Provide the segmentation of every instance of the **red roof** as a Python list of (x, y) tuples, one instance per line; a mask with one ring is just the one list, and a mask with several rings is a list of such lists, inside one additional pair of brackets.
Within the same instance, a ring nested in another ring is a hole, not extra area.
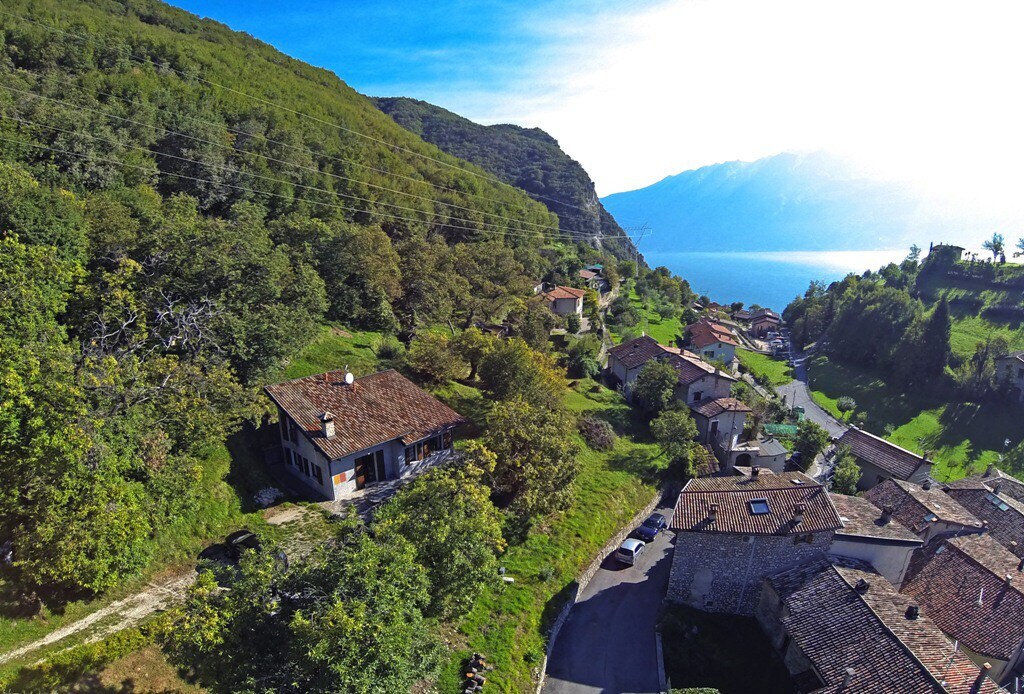
[(578, 276), (582, 279), (586, 280), (590, 280), (596, 277), (598, 277), (598, 273), (590, 270), (583, 269), (578, 272)]
[(1024, 573), (1020, 569), (1022, 562), (991, 537), (977, 534), (948, 539), (940, 543), (932, 543), (914, 555), (902, 591), (917, 599), (935, 622), (950, 636), (957, 639), (966, 647), (984, 656), (1005, 660), (1012, 659), (1024, 638)]
[(730, 330), (720, 324), (705, 320), (703, 320), (687, 327), (687, 334), (689, 335), (691, 343), (700, 349), (708, 345), (720, 342), (737, 346), (738, 344)]
[(848, 445), (855, 456), (872, 464), (900, 479), (905, 480), (911, 477), (922, 464), (931, 464), (931, 462), (923, 457), (857, 427), (851, 427), (839, 438), (839, 445)]
[(867, 565), (846, 560), (827, 561), (819, 560), (781, 573), (767, 579), (786, 607), (781, 619), (787, 634), (812, 664), (814, 671), (824, 682), (823, 692), (856, 692), (866, 694), (890, 694), (896, 692), (926, 692), (987, 693), (1003, 691), (992, 679), (979, 677), (980, 669), (964, 652), (954, 649), (937, 624), (922, 610), (917, 618), (908, 618), (908, 608), (916, 604), (913, 599), (900, 593)]
[[(356, 379), (352, 385), (345, 384), (345, 371), (335, 371), (268, 386), (264, 390), (305, 433), (308, 438), (331, 460), (386, 442), (399, 439), (406, 443), (417, 441), (466, 421), (461, 415), (395, 371), (389, 370)], [(335, 435), (327, 439), (322, 432), (320, 418), (327, 411), (335, 418)]]
[[(673, 515), (672, 528), (680, 531), (778, 535), (798, 534), (841, 529), (842, 522), (824, 487), (803, 473), (782, 473), (771, 475), (693, 478), (689, 481), (680, 494)], [(767, 508), (762, 513), (760, 504), (750, 502), (764, 502)], [(802, 508), (802, 517), (797, 523), (796, 516)], [(713, 504), (718, 506), (712, 517)]]
[(545, 292), (543, 296), (549, 300), (566, 299), (581, 299), (586, 295), (586, 290), (563, 286), (558, 286), (547, 292)]

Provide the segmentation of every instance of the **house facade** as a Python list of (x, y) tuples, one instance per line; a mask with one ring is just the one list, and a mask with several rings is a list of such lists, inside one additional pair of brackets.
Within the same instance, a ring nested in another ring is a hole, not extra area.
[(687, 344), (692, 352), (707, 360), (721, 361), (727, 364), (731, 363), (735, 357), (735, 351), (738, 343), (730, 330), (721, 324), (705, 319), (686, 327), (686, 336)]
[(627, 399), (631, 399), (632, 384), (644, 366), (651, 360), (665, 361), (673, 366), (679, 376), (674, 397), (684, 403), (696, 402), (705, 397), (727, 397), (736, 379), (706, 363), (688, 351), (661, 345), (650, 336), (641, 336), (618, 345), (608, 350), (607, 373), (615, 383), (621, 387)]
[(750, 333), (757, 338), (765, 338), (769, 332), (777, 331), (781, 326), (781, 317), (777, 314), (769, 309), (761, 309), (751, 314), (750, 323)]
[(995, 369), (997, 378), (1009, 386), (1011, 397), (1020, 402), (1024, 402), (1024, 351), (1019, 351), (999, 357), (995, 361)]
[(676, 536), (667, 598), (705, 611), (752, 615), (758, 602), (763, 578), (788, 568), (825, 557), (835, 532), (842, 524), (826, 490), (818, 483), (801, 473), (760, 474), (755, 470), (748, 476), (692, 478), (680, 493), (670, 526)]
[(865, 498), (831, 493), (831, 498), (844, 526), (837, 530), (829, 551), (830, 556), (862, 561), (868, 564), (891, 584), (897, 588), (902, 585), (914, 552), (923, 546), (924, 541), (896, 520), (890, 512), (882, 510)]
[(414, 474), (452, 452), (455, 429), (466, 421), (462, 416), (392, 369), (353, 380), (345, 371), (335, 371), (268, 386), (264, 390), (278, 408), (280, 437), (285, 468), (316, 495), (331, 500), (351, 494), (373, 483)]
[(886, 479), (898, 479), (912, 482), (919, 485), (929, 479), (932, 466), (932, 461), (896, 445), (882, 438), (856, 427), (851, 427), (838, 439), (838, 444), (849, 446), (862, 473), (857, 488), (865, 491)]
[(586, 290), (563, 286), (558, 286), (551, 290), (546, 292), (541, 295), (547, 302), (550, 310), (557, 315), (562, 316), (566, 316), (574, 313), (578, 315), (582, 316), (584, 298)]

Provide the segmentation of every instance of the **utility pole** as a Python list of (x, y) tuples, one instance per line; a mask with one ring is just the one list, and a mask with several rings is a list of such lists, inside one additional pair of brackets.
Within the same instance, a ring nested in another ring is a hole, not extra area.
[[(635, 268), (634, 279), (638, 278), (639, 258), (639, 244), (648, 233), (651, 232), (650, 226), (646, 222), (639, 227), (630, 227), (623, 230), (627, 233), (627, 237), (633, 242), (634, 258), (634, 264)], [(635, 239), (628, 234), (631, 232), (637, 235)]]

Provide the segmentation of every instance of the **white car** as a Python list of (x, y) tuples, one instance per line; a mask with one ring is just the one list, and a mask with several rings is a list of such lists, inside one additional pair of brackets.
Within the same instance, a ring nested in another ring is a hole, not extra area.
[(624, 541), (615, 553), (615, 559), (620, 562), (629, 565), (634, 565), (638, 560), (647, 546), (644, 542), (633, 538), (629, 538)]

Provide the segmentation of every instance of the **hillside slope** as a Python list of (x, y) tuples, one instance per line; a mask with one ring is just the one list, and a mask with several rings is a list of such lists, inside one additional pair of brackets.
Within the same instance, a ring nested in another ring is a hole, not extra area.
[[(374, 103), (400, 125), (450, 154), (471, 162), (490, 172), (502, 180), (529, 192), (558, 216), (564, 229), (589, 235), (622, 236), (623, 230), (598, 199), (591, 179), (581, 165), (561, 150), (557, 141), (540, 128), (526, 128), (509, 124), (483, 126), (437, 106), (414, 99), (398, 97), (394, 98), (375, 98)], [(604, 240), (603, 245), (620, 257), (632, 257), (633, 248), (628, 238), (618, 241)]]
[(647, 244), (648, 251), (856, 250), (901, 248), (933, 238), (956, 238), (957, 220), (931, 220), (924, 202), (898, 185), (861, 178), (848, 164), (823, 152), (803, 155), (784, 153), (751, 162), (736, 161), (716, 164), (670, 176), (650, 186), (637, 190), (617, 193), (601, 198), (607, 209), (624, 225), (643, 219), (659, 231)]

